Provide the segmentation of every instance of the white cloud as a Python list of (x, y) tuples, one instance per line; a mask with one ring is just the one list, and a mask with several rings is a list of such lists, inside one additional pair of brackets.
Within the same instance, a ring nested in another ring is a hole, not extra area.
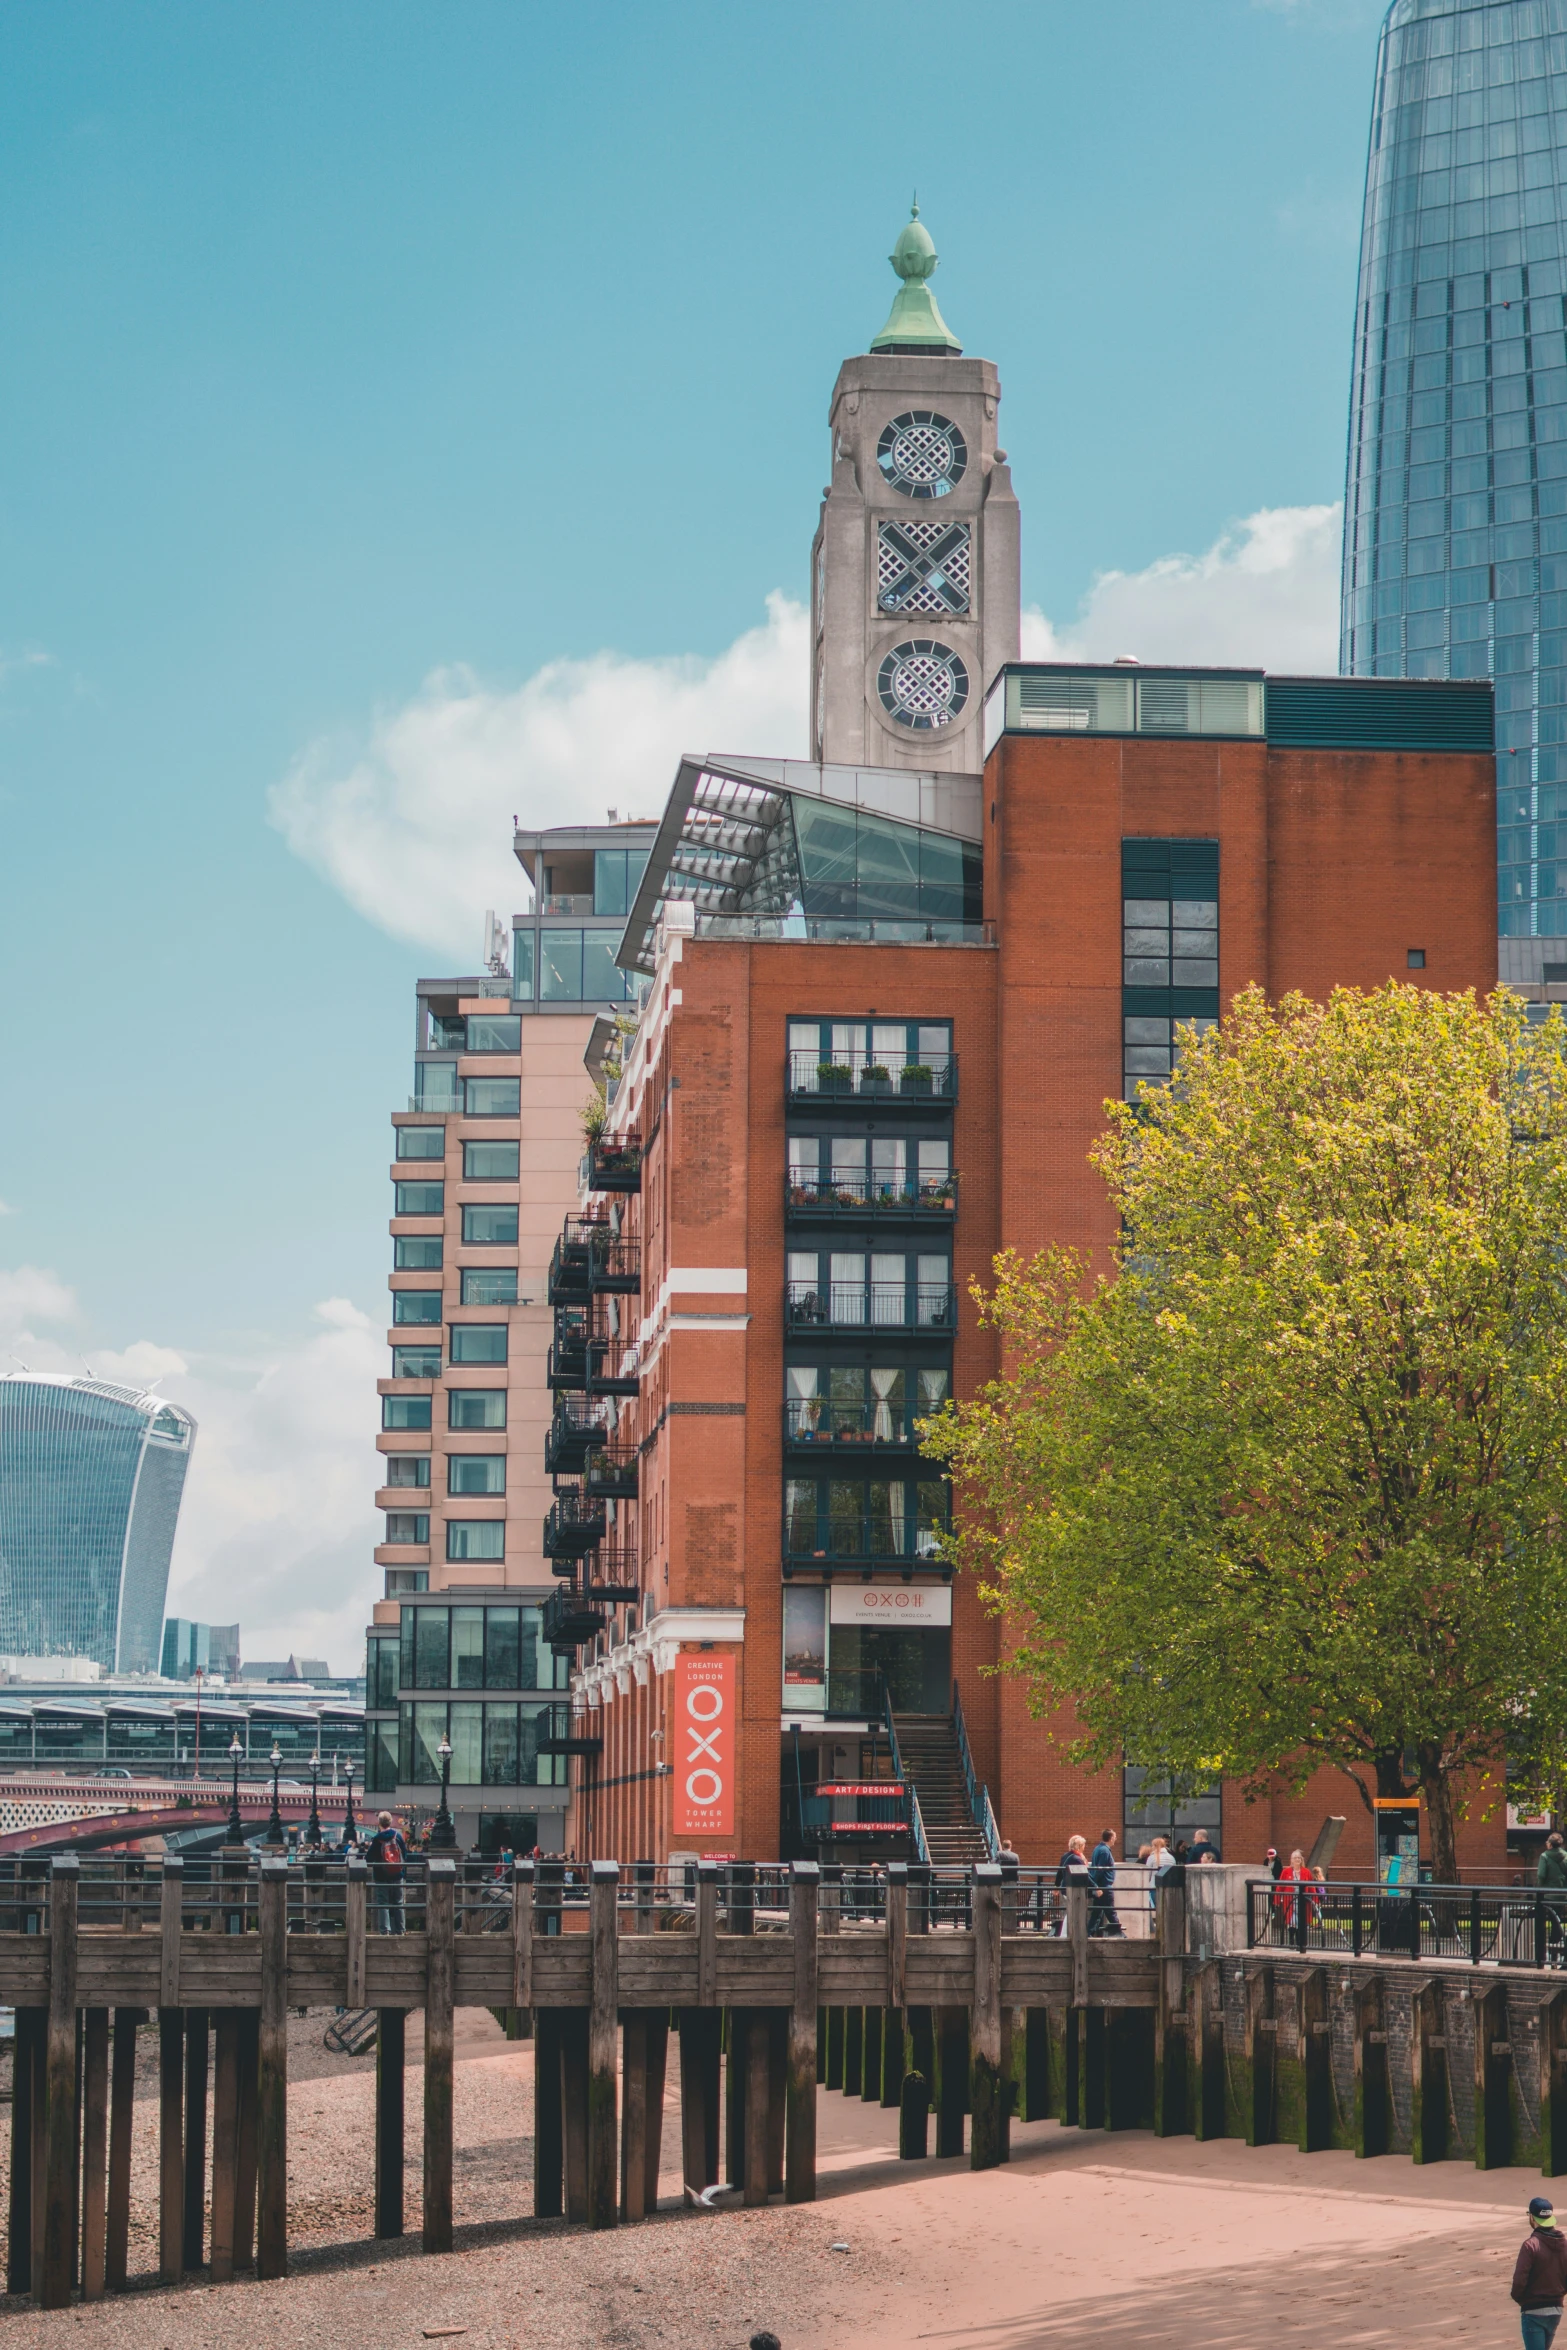
[(1022, 645), (1024, 658), (1110, 660), (1125, 653), (1146, 662), (1193, 662), (1258, 666), (1281, 672), (1337, 672), (1341, 507), (1338, 503), (1258, 510), (1221, 535), (1201, 556), (1166, 555), (1139, 572), (1108, 571), (1098, 574), (1074, 621), (1058, 627), (1036, 610), (1024, 615)]
[(270, 817), (295, 852), (333, 882), (360, 912), (393, 934), (474, 964), (479, 954), (483, 909), (510, 912), (526, 901), (526, 884), (509, 850), (509, 821), (538, 826), (604, 820), (607, 809), (653, 817), (660, 812), (681, 753), (741, 749), (760, 754), (802, 755), (806, 728), (808, 617), (800, 606), (774, 593), (764, 624), (743, 634), (716, 658), (632, 658), (608, 651), (589, 658), (552, 661), (512, 691), (488, 688), (463, 668), (438, 671), (407, 707), (377, 716), (366, 741), (321, 741), (307, 748), (270, 795)]
[(361, 1669), (363, 1627), (381, 1582), (371, 1555), (378, 1531), (373, 1496), (376, 1479), (377, 1378), (383, 1368), (384, 1336), (370, 1318), (342, 1297), (317, 1305), (311, 1328), (264, 1360), (235, 1364), (144, 1339), (120, 1348), (88, 1346), (84, 1355), (32, 1327), (80, 1319), (74, 1293), (47, 1270), (30, 1267), (0, 1274), (0, 1340), (35, 1370), (81, 1373), (158, 1390), (191, 1411), (198, 1425), (171, 1567), (167, 1612), (241, 1625), (243, 1653), (253, 1657), (318, 1654), (340, 1671)]

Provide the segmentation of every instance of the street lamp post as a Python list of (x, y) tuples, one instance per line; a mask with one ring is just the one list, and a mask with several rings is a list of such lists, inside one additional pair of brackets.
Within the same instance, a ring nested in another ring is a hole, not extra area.
[(236, 1731), (229, 1749), (232, 1771), (231, 1800), (227, 1828), (228, 1842), (232, 1845), (241, 1845), (244, 1841), (243, 1825), (239, 1811), (238, 1788), (239, 1768), (243, 1750), (239, 1736)]
[(318, 1783), (321, 1764), (321, 1758), (318, 1750), (311, 1758), (311, 1804), (305, 1839), (308, 1848), (318, 1851), (324, 1842), (318, 1808)]
[(455, 1851), (457, 1840), (448, 1801), (450, 1766), (452, 1750), (448, 1736), (443, 1735), (438, 1749), (442, 1768), (440, 1804), (431, 1831), (429, 1842), (431, 1850), (446, 1852)]
[(350, 1757), (347, 1763), (346, 1793), (344, 1815), (343, 1841), (345, 1850), (352, 1846), (357, 1837), (357, 1827), (353, 1807), (353, 1763)]
[(266, 1834), (266, 1841), (270, 1848), (286, 1849), (286, 1838), (280, 1814), (278, 1786), (282, 1757), (278, 1744), (274, 1741), (269, 1759), (272, 1772), (272, 1792), (271, 1809)]

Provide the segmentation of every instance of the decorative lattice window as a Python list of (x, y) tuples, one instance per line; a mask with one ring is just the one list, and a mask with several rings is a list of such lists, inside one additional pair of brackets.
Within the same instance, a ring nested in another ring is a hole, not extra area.
[(878, 440), (877, 461), (885, 481), (892, 487), (913, 498), (932, 499), (944, 496), (957, 486), (967, 468), (966, 440), (957, 425), (935, 411), (913, 411), (896, 416), (884, 428)]
[(965, 614), (970, 610), (971, 528), (967, 523), (911, 522), (882, 522), (878, 527), (878, 607), (885, 612)]
[(878, 695), (885, 710), (894, 721), (915, 731), (930, 731), (953, 723), (961, 714), (969, 697), (969, 678), (966, 665), (954, 651), (934, 640), (916, 639), (899, 644), (884, 657), (878, 672)]

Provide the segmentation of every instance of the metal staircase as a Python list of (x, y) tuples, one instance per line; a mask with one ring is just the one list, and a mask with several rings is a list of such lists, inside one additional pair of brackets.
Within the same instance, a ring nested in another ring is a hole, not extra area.
[(896, 1741), (904, 1775), (914, 1788), (930, 1862), (938, 1868), (969, 1866), (999, 1857), (1000, 1842), (988, 1793), (975, 1777), (956, 1684), (951, 1715), (896, 1715)]

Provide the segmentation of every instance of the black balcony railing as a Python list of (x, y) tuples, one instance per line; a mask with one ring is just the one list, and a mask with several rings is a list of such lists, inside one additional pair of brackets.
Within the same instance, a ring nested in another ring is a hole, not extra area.
[(948, 1530), (947, 1525), (920, 1525), (902, 1517), (874, 1511), (863, 1516), (819, 1518), (813, 1524), (785, 1523), (783, 1542), (785, 1571), (846, 1565), (864, 1568), (928, 1572), (941, 1566), (940, 1546)]
[(1266, 1877), (1247, 1885), (1249, 1946), (1331, 1953), (1351, 1960), (1374, 1955), (1420, 1962), (1441, 1959), (1540, 1969), (1560, 1967), (1567, 1952), (1567, 1896), (1548, 1888), (1418, 1884), (1400, 1887)]
[(788, 1054), (788, 1089), (791, 1100), (864, 1100), (917, 1109), (950, 1107), (958, 1097), (958, 1056), (952, 1052), (925, 1062), (887, 1058), (863, 1051), (845, 1053), (826, 1060), (816, 1052), (794, 1050)]
[(544, 1518), (542, 1546), (545, 1554), (553, 1560), (575, 1561), (594, 1549), (603, 1541), (607, 1527), (607, 1513), (602, 1499), (574, 1490), (560, 1493)]
[(639, 1388), (638, 1349), (621, 1338), (600, 1337), (590, 1341), (587, 1352), (587, 1390), (593, 1396), (635, 1396)]
[(589, 1287), (592, 1293), (634, 1294), (640, 1289), (640, 1243), (633, 1239), (614, 1239), (606, 1229), (594, 1242), (590, 1254)]
[(589, 1715), (575, 1715), (569, 1706), (563, 1705), (540, 1710), (536, 1750), (540, 1754), (557, 1754), (593, 1757), (602, 1751), (602, 1737), (589, 1731)]
[(541, 1628), (546, 1645), (557, 1655), (572, 1654), (592, 1641), (605, 1627), (607, 1619), (604, 1611), (581, 1592), (573, 1589), (553, 1592), (545, 1602), (541, 1618)]
[(872, 1173), (806, 1177), (792, 1171), (785, 1178), (785, 1209), (793, 1219), (861, 1219), (868, 1215), (889, 1220), (913, 1217), (922, 1222), (951, 1221), (957, 1209), (957, 1175), (926, 1175), (905, 1179), (888, 1178)]
[(632, 1445), (606, 1445), (588, 1452), (583, 1473), (585, 1491), (591, 1495), (620, 1499), (636, 1498), (638, 1488), (638, 1452)]
[(590, 1140), (585, 1162), (585, 1175), (590, 1190), (634, 1195), (640, 1188), (642, 1149), (639, 1141), (596, 1139)]
[(590, 1279), (595, 1243), (601, 1240), (607, 1245), (612, 1238), (606, 1217), (574, 1215), (566, 1217), (562, 1232), (552, 1254), (548, 1286), (549, 1302), (557, 1306), (587, 1302), (591, 1294)]
[(839, 1452), (889, 1448), (909, 1453), (917, 1448), (915, 1421), (920, 1415), (909, 1408), (883, 1403), (842, 1405), (815, 1398), (787, 1400), (784, 1409), (784, 1438), (790, 1447), (833, 1448)]
[(786, 1284), (785, 1315), (787, 1326), (797, 1329), (857, 1331), (868, 1328), (917, 1330), (951, 1334), (956, 1326), (956, 1290), (951, 1284), (935, 1286), (892, 1283), (815, 1284), (797, 1281)]
[(581, 1340), (569, 1340), (564, 1343), (557, 1340), (550, 1348), (547, 1359), (547, 1385), (556, 1393), (586, 1393), (588, 1384), (588, 1358), (586, 1345)]
[(602, 1407), (584, 1397), (565, 1395), (557, 1397), (553, 1418), (545, 1440), (545, 1468), (552, 1475), (581, 1475), (594, 1447), (606, 1445), (609, 1435)]

